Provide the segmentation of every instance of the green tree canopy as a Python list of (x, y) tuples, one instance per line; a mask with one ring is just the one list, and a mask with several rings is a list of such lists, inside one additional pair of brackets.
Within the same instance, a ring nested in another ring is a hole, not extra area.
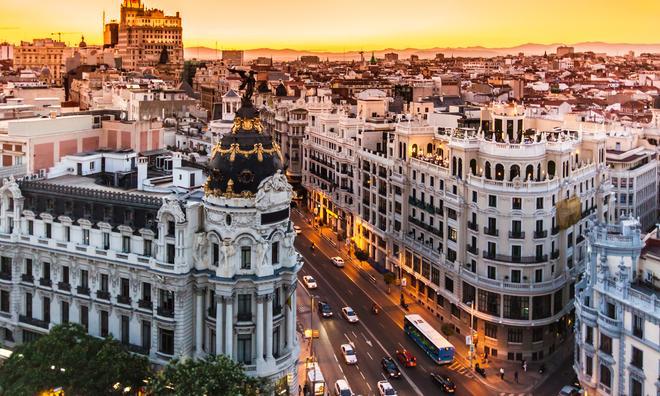
[(269, 395), (272, 387), (263, 379), (250, 377), (245, 374), (241, 364), (233, 361), (223, 354), (216, 356), (208, 356), (202, 359), (173, 360), (161, 371), (154, 376), (149, 385), (149, 390), (155, 395), (180, 396), (196, 395), (239, 396)]
[(67, 395), (105, 395), (122, 394), (125, 388), (130, 387), (133, 391), (144, 385), (143, 381), (150, 376), (149, 361), (144, 357), (129, 353), (119, 342), (110, 338), (100, 339), (88, 335), (82, 326), (75, 324), (64, 324), (53, 327), (49, 333), (34, 341), (20, 345), (0, 369), (0, 387), (3, 395), (33, 395), (41, 391), (62, 387)]

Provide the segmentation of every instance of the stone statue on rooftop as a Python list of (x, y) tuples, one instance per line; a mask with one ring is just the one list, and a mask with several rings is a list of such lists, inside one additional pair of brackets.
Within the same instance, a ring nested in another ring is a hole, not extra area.
[(232, 67), (228, 70), (231, 72), (239, 75), (242, 81), (242, 82), (239, 88), (240, 90), (244, 90), (244, 93), (242, 97), (242, 106), (252, 106), (251, 97), (252, 97), (256, 82), (256, 80), (254, 77), (255, 73), (252, 69), (248, 72), (242, 70), (236, 69)]

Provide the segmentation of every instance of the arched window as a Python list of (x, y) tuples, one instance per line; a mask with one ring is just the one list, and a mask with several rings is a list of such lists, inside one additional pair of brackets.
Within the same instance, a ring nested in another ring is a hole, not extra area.
[(438, 154), (443, 160), (444, 158), (444, 150), (441, 148), (439, 148), (438, 150)]
[(476, 159), (472, 159), (470, 162), (470, 167), (472, 176), (477, 174), (477, 164)]
[(606, 366), (602, 364), (600, 366), (600, 383), (605, 386), (609, 388), (611, 387), (611, 373), (610, 369)]
[(525, 178), (526, 180), (530, 180), (534, 179), (534, 168), (532, 164), (526, 166), (525, 174)]
[(458, 161), (458, 178), (461, 179), (462, 179), (462, 167), (463, 163), (462, 162), (462, 158), (459, 158)]
[(541, 179), (541, 166), (539, 163), (537, 166), (537, 173), (536, 180), (540, 181)]
[(554, 177), (555, 175), (556, 169), (556, 165), (554, 161), (549, 161), (548, 164), (547, 169), (548, 167), (548, 172), (547, 172), (549, 177)]
[(492, 179), (491, 170), (491, 166), (489, 162), (487, 161), (486, 160), (485, 167), (485, 177), (488, 179)]
[(428, 143), (427, 146), (427, 153), (429, 154), (433, 153), (433, 145), (432, 143)]
[(503, 165), (498, 163), (495, 168), (495, 179), (498, 180), (504, 180), (504, 167)]
[(452, 158), (452, 176), (456, 176), (457, 170), (457, 161), (455, 156), (453, 157)]
[(510, 181), (519, 176), (520, 176), (520, 167), (517, 165), (512, 165), (510, 168)]
[(418, 149), (417, 144), (413, 144), (411, 148), (412, 157), (416, 157), (418, 152)]

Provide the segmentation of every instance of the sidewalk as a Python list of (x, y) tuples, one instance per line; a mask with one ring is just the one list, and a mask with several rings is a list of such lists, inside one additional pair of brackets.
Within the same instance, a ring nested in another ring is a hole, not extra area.
[[(566, 356), (572, 354), (572, 346), (570, 342), (564, 342), (559, 346), (551, 359), (545, 362), (545, 371), (542, 375), (538, 371), (541, 363), (528, 361), (527, 372), (523, 371), (521, 362), (498, 359), (489, 359), (488, 363), (484, 362), (482, 357), (477, 355), (473, 361), (473, 365), (477, 363), (486, 370), (486, 378), (474, 373), (475, 378), (489, 388), (498, 393), (529, 394), (540, 384), (546, 380), (559, 369)], [(408, 313), (416, 313), (421, 315), (436, 328), (440, 328), (442, 324), (448, 323), (459, 329), (460, 333), (447, 337), (456, 348), (456, 361), (465, 367), (469, 367), (468, 347), (465, 343), (465, 335), (470, 333), (469, 327), (462, 324), (458, 325), (452, 321), (443, 319), (450, 317), (449, 313), (442, 309), (438, 309), (423, 298), (418, 298), (415, 290), (405, 289), (406, 301), (409, 306)], [(332, 233), (329, 227), (316, 227), (316, 231), (320, 234), (325, 243), (356, 270), (364, 280), (376, 286), (373, 290), (377, 290), (395, 306), (401, 309), (399, 305), (400, 292), (398, 286), (390, 286), (391, 292), (387, 292), (388, 286), (384, 283), (382, 274), (370, 265), (365, 263), (360, 263), (348, 255), (343, 243), (338, 244), (332, 237), (328, 238)], [(308, 218), (309, 214), (306, 210), (296, 210), (303, 218)], [(499, 369), (504, 368), (504, 380), (500, 379)], [(514, 379), (514, 374), (517, 370), (518, 374), (518, 384)], [(566, 338), (573, 338), (572, 332)]]

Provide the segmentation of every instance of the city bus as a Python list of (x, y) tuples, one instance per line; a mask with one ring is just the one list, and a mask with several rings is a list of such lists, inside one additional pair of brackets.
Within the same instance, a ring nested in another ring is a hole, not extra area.
[(412, 340), (416, 342), (433, 361), (438, 364), (445, 364), (453, 362), (455, 351), (454, 346), (420, 316), (416, 314), (412, 314), (404, 316), (404, 331)]

